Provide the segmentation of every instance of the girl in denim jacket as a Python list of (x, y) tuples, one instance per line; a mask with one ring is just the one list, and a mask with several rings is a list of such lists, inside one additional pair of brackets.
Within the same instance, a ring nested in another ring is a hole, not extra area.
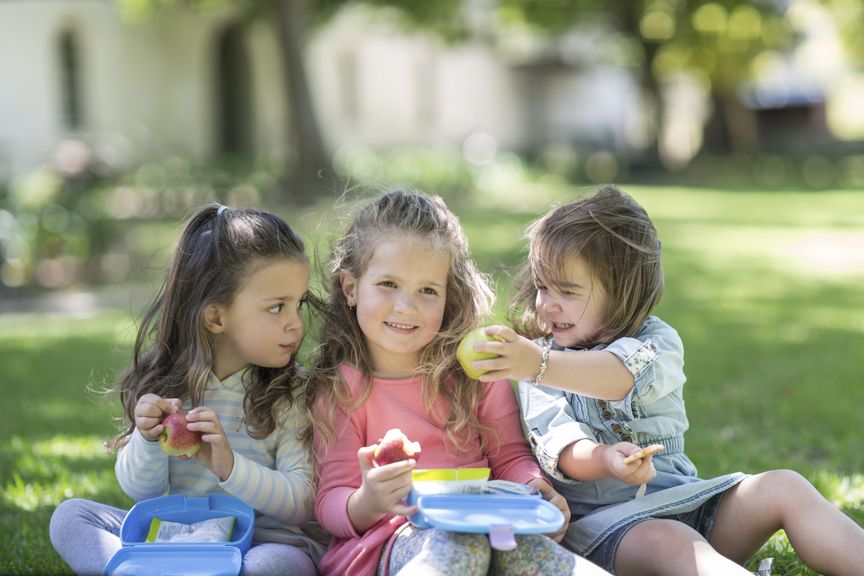
[[(503, 326), (488, 327), (486, 333), (500, 340), (475, 344), (475, 350), (498, 356), (473, 362), (474, 368), (487, 371), (479, 380), (490, 381), (505, 378), (518, 380), (522, 413), (539, 462), (569, 503), (572, 522), (562, 544), (618, 575), (749, 574), (742, 566), (777, 530), (783, 529), (802, 561), (821, 574), (859, 575), (864, 564), (864, 531), (823, 497), (805, 478), (790, 470), (775, 470), (753, 475), (734, 473), (708, 480), (697, 478), (696, 468), (684, 452), (684, 433), (688, 426), (683, 397), (683, 345), (675, 329), (649, 314), (659, 301), (663, 285), (660, 242), (649, 216), (632, 198), (609, 185), (590, 197), (554, 209), (529, 228), (529, 261), (513, 309), (518, 317), (515, 331)], [(625, 457), (652, 443), (665, 447), (658, 455), (625, 463)]]

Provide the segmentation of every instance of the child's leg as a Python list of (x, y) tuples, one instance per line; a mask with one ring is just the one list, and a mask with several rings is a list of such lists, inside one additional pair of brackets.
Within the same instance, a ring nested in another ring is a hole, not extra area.
[(492, 569), (490, 573), (504, 575), (537, 576), (554, 575), (603, 576), (610, 576), (609, 573), (587, 560), (567, 550), (550, 538), (542, 535), (516, 535), (517, 547), (511, 551), (492, 551)]
[(723, 556), (716, 550), (694, 529), (680, 521), (668, 519), (652, 519), (637, 524), (624, 535), (618, 547), (614, 562), (615, 574), (621, 576), (675, 576), (685, 574), (698, 574), (702, 576), (720, 576), (751, 575), (742, 566)]
[(244, 556), (242, 572), (242, 576), (281, 576), (288, 574), (299, 576), (315, 576), (317, 569), (311, 558), (301, 549), (287, 544), (271, 543), (264, 543), (252, 546)]
[(725, 555), (739, 561), (746, 561), (773, 533), (782, 528), (796, 552), (803, 562), (817, 572), (838, 576), (860, 574), (864, 561), (864, 531), (826, 499), (804, 478), (794, 471), (774, 470), (747, 478), (725, 495), (719, 508), (714, 528), (709, 537), (712, 544)]
[(126, 514), (125, 510), (99, 503), (76, 498), (63, 501), (56, 509), (52, 515), (49, 528), (51, 542), (57, 552), (76, 574), (87, 575), (101, 575), (112, 556), (122, 547), (119, 536), (121, 526)]
[(389, 574), (394, 575), (398, 573), (422, 576), (446, 576), (454, 574), (469, 576), (485, 576), (489, 569), (490, 549), (487, 537), (482, 534), (471, 534), (447, 532), (435, 529), (418, 529), (410, 526), (403, 529), (396, 538), (390, 553)]

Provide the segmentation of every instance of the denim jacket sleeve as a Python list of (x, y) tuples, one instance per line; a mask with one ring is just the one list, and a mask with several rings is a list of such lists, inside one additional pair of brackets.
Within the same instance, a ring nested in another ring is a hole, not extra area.
[(568, 483), (575, 481), (562, 474), (558, 469), (558, 462), (561, 452), (572, 443), (585, 439), (595, 439), (590, 426), (579, 422), (569, 399), (570, 393), (542, 386), (535, 386), (527, 381), (521, 381), (519, 385), (520, 406), (527, 429), (529, 439), (535, 452), (535, 456), (544, 472), (557, 480)]
[(641, 404), (651, 404), (681, 388), (685, 382), (683, 352), (683, 344), (677, 332), (670, 326), (658, 318), (650, 316), (635, 337), (621, 338), (608, 345), (605, 349), (613, 354), (621, 360), (634, 377), (634, 387), (628, 395), (621, 403), (625, 405), (631, 405), (634, 394), (638, 397)]

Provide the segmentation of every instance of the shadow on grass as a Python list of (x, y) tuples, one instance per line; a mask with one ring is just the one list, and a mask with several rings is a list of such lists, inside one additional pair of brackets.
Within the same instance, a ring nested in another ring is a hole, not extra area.
[(0, 343), (0, 364), (4, 371), (5, 402), (0, 403), (0, 437), (5, 438), (18, 435), (33, 441), (61, 434), (103, 434), (107, 437), (113, 433), (112, 417), (119, 415), (119, 402), (114, 398), (101, 397), (91, 391), (112, 385), (115, 377), (128, 360), (130, 352), (121, 349), (108, 335), (70, 336), (35, 340), (27, 338), (6, 339)]
[(0, 529), (4, 535), (0, 542), (0, 574), (72, 574), (54, 550), (50, 542), (48, 530), (49, 522), (54, 506), (45, 506), (25, 514), (0, 500)]

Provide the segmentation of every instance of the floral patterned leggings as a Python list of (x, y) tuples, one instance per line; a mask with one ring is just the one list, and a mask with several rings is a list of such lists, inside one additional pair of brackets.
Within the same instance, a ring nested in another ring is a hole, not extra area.
[(449, 575), (484, 576), (488, 574), (538, 576), (568, 575), (591, 576), (608, 575), (608, 573), (587, 560), (567, 550), (546, 536), (538, 535), (516, 535), (517, 547), (511, 551), (492, 550), (487, 535), (447, 532), (436, 529), (419, 529), (406, 523), (399, 530), (388, 557), (384, 554), (379, 565), (378, 574), (382, 576), (400, 573), (427, 576)]

